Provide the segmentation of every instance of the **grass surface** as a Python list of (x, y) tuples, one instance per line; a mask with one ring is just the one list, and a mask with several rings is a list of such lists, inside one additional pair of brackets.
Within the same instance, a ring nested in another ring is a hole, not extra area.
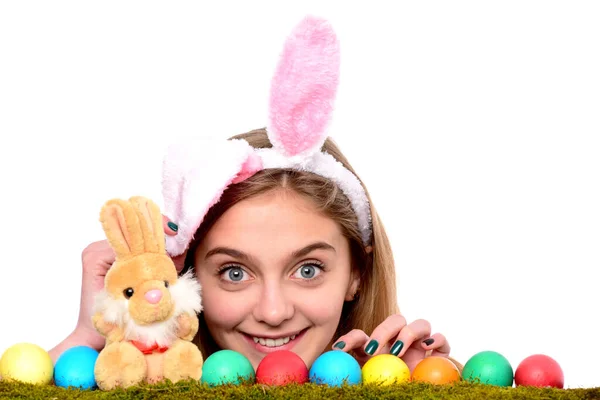
[(454, 385), (436, 386), (419, 383), (409, 383), (392, 386), (382, 386), (366, 385), (335, 388), (310, 384), (268, 388), (260, 385), (226, 386), (212, 388), (193, 382), (181, 382), (177, 384), (164, 383), (153, 385), (143, 385), (127, 389), (119, 389), (111, 391), (66, 389), (51, 385), (41, 386), (10, 382), (0, 382), (0, 399), (116, 399), (173, 399), (299, 399), (393, 399), (464, 399), (468, 400), (495, 399), (600, 399), (600, 388), (582, 389), (546, 389), (519, 387), (515, 388), (502, 388), (465, 382), (460, 382)]

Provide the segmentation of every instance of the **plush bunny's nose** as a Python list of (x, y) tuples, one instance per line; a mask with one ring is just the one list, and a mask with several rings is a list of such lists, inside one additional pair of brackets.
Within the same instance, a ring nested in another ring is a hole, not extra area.
[(145, 299), (150, 303), (155, 304), (159, 302), (161, 300), (162, 296), (162, 292), (158, 289), (154, 289), (149, 291), (145, 293)]

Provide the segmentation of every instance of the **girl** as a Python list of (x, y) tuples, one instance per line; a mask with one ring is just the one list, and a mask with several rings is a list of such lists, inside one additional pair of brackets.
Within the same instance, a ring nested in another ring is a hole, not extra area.
[[(204, 310), (199, 316), (200, 329), (195, 341), (205, 357), (220, 349), (226, 348), (242, 352), (256, 366), (267, 352), (285, 348), (297, 352), (309, 366), (324, 351), (332, 348), (352, 352), (361, 364), (374, 355), (388, 352), (400, 356), (411, 369), (429, 353), (449, 357), (450, 347), (443, 334), (432, 334), (429, 322), (421, 319), (408, 324), (397, 308), (395, 268), (390, 246), (383, 226), (372, 203), (372, 245), (364, 247), (357, 226), (357, 219), (346, 196), (331, 181), (309, 172), (271, 169), (262, 171), (224, 191), (219, 202), (209, 210), (186, 254), (174, 258), (179, 270), (193, 268), (202, 286)], [(74, 332), (50, 352), (54, 360), (67, 348), (78, 345), (87, 345), (100, 350), (104, 345), (104, 340), (91, 325), (92, 298), (103, 286), (104, 275), (114, 260), (114, 253), (105, 240), (88, 246), (83, 253), (83, 274), (80, 316)], [(246, 140), (254, 149), (271, 147), (265, 130), (261, 129), (231, 138)], [(333, 156), (354, 174), (353, 169), (334, 143), (329, 139), (324, 142), (323, 151)], [(177, 225), (166, 219), (165, 232), (172, 237), (177, 235)]]
[[(163, 190), (165, 201), (167, 247), (179, 270), (192, 268), (202, 286), (204, 311), (199, 315), (199, 332), (194, 340), (206, 358), (219, 349), (230, 349), (243, 353), (255, 367), (268, 352), (285, 349), (295, 351), (309, 367), (320, 354), (331, 349), (352, 352), (361, 364), (376, 354), (390, 353), (402, 358), (411, 370), (427, 355), (449, 357), (450, 347), (443, 334), (433, 333), (427, 320), (407, 321), (398, 311), (394, 260), (386, 233), (366, 189), (347, 160), (325, 133), (337, 82), (338, 52), (335, 37), (323, 21), (307, 18), (296, 30), (288, 42), (272, 86), (269, 127), (234, 137), (222, 144), (185, 145), (172, 147), (165, 160)], [(105, 340), (93, 328), (90, 315), (94, 296), (103, 286), (104, 277), (115, 256), (105, 240), (91, 245), (83, 252), (83, 278), (79, 321), (73, 333), (50, 352), (55, 360), (66, 348), (84, 344), (101, 350)]]

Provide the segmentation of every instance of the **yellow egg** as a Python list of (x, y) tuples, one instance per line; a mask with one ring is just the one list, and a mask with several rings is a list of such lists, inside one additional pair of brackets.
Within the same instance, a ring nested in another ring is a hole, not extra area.
[(398, 357), (391, 354), (380, 354), (369, 359), (363, 366), (362, 371), (363, 383), (366, 384), (373, 383), (385, 385), (407, 382), (410, 380), (410, 370), (404, 361)]
[(37, 345), (28, 343), (19, 343), (12, 346), (5, 351), (0, 359), (0, 376), (2, 380), (10, 381), (14, 380), (34, 384), (47, 384), (51, 382), (53, 377), (53, 364), (50, 355), (43, 349)]

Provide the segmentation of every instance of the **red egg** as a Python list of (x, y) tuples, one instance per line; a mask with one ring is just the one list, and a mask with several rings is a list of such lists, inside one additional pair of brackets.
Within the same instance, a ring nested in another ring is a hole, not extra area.
[(545, 387), (564, 388), (564, 375), (561, 367), (555, 360), (548, 356), (541, 354), (536, 354), (526, 358), (520, 363), (515, 372), (515, 382), (516, 386), (526, 386)]
[(309, 372), (307, 367), (303, 360), (295, 353), (287, 350), (280, 350), (267, 354), (259, 364), (256, 371), (256, 382), (262, 384), (274, 386), (279, 386), (294, 383), (302, 384), (308, 382), (309, 378)]

